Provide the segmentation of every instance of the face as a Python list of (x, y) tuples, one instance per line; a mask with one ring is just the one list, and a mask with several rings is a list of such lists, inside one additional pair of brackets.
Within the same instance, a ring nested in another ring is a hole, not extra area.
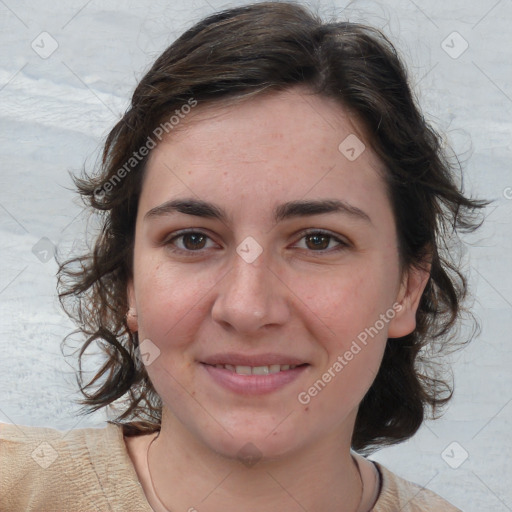
[(400, 273), (395, 225), (379, 162), (356, 121), (334, 101), (293, 89), (230, 106), (196, 112), (194, 122), (184, 126), (152, 151), (147, 165), (136, 222), (133, 277), (127, 289), (133, 314), (129, 327), (138, 332), (150, 379), (164, 404), (164, 413), (191, 438), (219, 453), (233, 457), (250, 441), (263, 456), (280, 456), (329, 439), (350, 439), (357, 407), (376, 376), (388, 337), (400, 337), (415, 329), (415, 312), (428, 275), (412, 272)]

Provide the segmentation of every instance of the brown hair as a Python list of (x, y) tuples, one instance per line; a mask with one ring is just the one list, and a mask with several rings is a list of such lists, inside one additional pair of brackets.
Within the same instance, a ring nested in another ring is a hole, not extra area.
[[(334, 98), (358, 118), (369, 137), (369, 143), (386, 166), (386, 179), (396, 222), (402, 268), (423, 265), (428, 257), (432, 271), (419, 305), (415, 332), (398, 339), (388, 339), (382, 364), (374, 382), (360, 404), (352, 440), (353, 449), (366, 453), (382, 445), (398, 443), (414, 435), (424, 420), (426, 409), (431, 408), (434, 416), (450, 399), (454, 390), (437, 366), (456, 345), (465, 343), (455, 333), (467, 288), (466, 280), (450, 253), (459, 243), (458, 231), (472, 231), (479, 227), (474, 215), (488, 202), (466, 198), (453, 173), (461, 168), (458, 159), (451, 163), (439, 136), (424, 119), (409, 88), (406, 72), (392, 44), (379, 30), (359, 24), (338, 21), (326, 23), (299, 5), (283, 2), (267, 2), (231, 9), (211, 15), (188, 30), (160, 55), (135, 89), (130, 107), (106, 138), (99, 174), (74, 179), (87, 205), (100, 216), (102, 228), (91, 252), (62, 263), (59, 270), (59, 296), (65, 310), (74, 318), (86, 339), (79, 352), (80, 384), (86, 415), (123, 398), (125, 409), (112, 423), (123, 424), (127, 435), (159, 430), (162, 405), (137, 354), (138, 337), (128, 329), (126, 285), (131, 273), (135, 220), (147, 154), (140, 149), (154, 142), (160, 125), (172, 130), (171, 116), (193, 100), (202, 106), (277, 91), (300, 85), (321, 96)], [(81, 361), (88, 346), (96, 340), (106, 356), (105, 363), (88, 383), (83, 383)]]

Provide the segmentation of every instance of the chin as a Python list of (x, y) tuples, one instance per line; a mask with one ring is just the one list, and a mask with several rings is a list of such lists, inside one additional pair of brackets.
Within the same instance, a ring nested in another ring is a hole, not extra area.
[(296, 436), (296, 429), (284, 428), (279, 425), (279, 421), (267, 422), (260, 421), (247, 425), (244, 420), (239, 423), (234, 423), (225, 431), (221, 429), (208, 430), (202, 441), (214, 452), (223, 457), (237, 460), (248, 466), (260, 460), (266, 460), (277, 459), (290, 454), (299, 448), (300, 443)]

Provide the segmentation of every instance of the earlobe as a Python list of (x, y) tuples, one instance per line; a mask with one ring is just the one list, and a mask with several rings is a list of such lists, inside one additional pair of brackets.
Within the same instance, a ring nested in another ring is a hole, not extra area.
[(133, 282), (129, 281), (127, 288), (127, 296), (129, 307), (129, 309), (126, 315), (127, 324), (131, 332), (137, 332), (138, 330), (137, 310), (135, 306), (135, 302)]
[(127, 322), (129, 329), (133, 332), (137, 332), (138, 330), (138, 325), (137, 316), (135, 308), (130, 308), (126, 316)]
[(388, 335), (389, 338), (397, 338), (405, 336), (413, 332), (416, 327), (416, 313), (422, 296), (429, 279), (431, 265), (429, 264), (422, 268), (410, 267), (403, 280), (397, 298), (397, 302), (401, 307), (396, 309), (396, 314), (389, 324)]

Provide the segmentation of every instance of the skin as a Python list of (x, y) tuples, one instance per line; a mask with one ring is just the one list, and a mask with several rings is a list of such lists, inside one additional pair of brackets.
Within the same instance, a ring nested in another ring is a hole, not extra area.
[[(149, 460), (154, 486), (166, 507), (173, 510), (241, 510), (347, 512), (356, 511), (362, 486), (350, 455), (350, 442), (359, 403), (375, 379), (388, 338), (401, 337), (415, 330), (415, 312), (428, 278), (428, 271), (400, 271), (394, 218), (382, 176), (382, 166), (358, 124), (337, 102), (295, 88), (235, 105), (199, 108), (151, 152), (140, 198), (135, 237), (133, 278), (128, 287), (130, 328), (159, 349), (160, 353), (146, 369), (164, 404), (161, 433), (151, 447)], [(216, 385), (199, 361), (211, 354), (228, 351), (246, 354), (276, 352), (300, 358), (309, 365), (297, 379), (269, 395), (243, 396)], [(272, 209), (290, 200), (339, 199), (365, 211), (371, 222), (338, 212), (292, 218), (274, 223)], [(322, 376), (366, 328), (374, 326), (380, 315), (391, 310), (396, 314), (306, 406), (296, 398)], [(178, 213), (146, 217), (147, 211), (176, 198), (193, 198), (212, 202), (226, 211), (227, 221)], [(146, 448), (153, 436), (142, 436), (126, 443), (149, 502), (161, 511), (150, 489), (145, 463)], [(361, 459), (365, 489), (361, 511), (369, 509), (375, 497), (375, 480), (371, 462)], [(349, 134), (355, 134), (367, 147), (357, 159), (351, 162), (337, 148)], [(235, 250), (250, 235), (264, 250), (254, 262), (248, 263)], [(256, 446), (261, 458), (252, 468), (241, 463), (236, 454), (249, 442)], [(303, 232), (307, 229), (323, 230), (347, 244), (342, 246), (333, 238), (321, 238), (320, 248)], [(194, 228), (207, 235), (207, 239), (172, 238), (178, 230)]]

